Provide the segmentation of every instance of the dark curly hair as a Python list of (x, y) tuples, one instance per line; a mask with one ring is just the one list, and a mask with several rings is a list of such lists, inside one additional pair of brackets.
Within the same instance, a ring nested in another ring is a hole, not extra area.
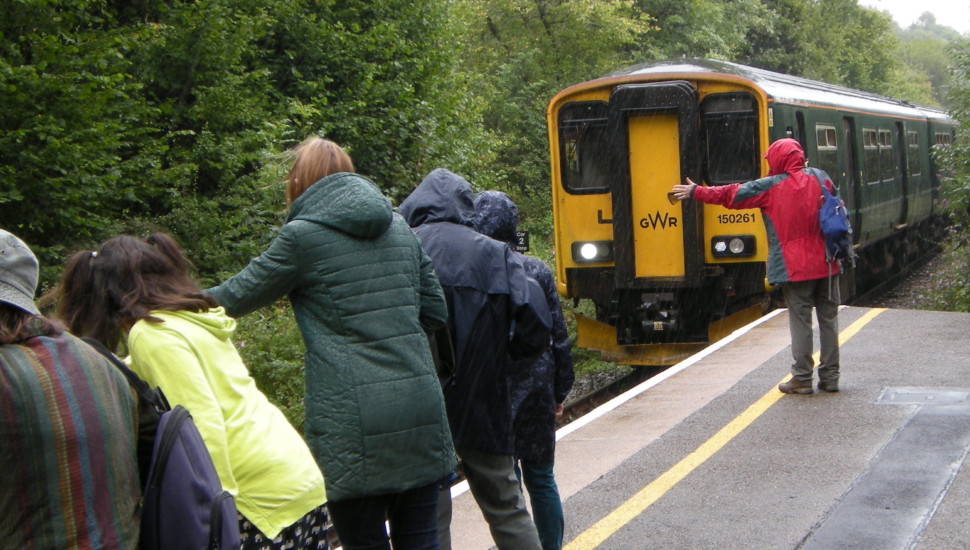
[(55, 321), (39, 315), (35, 315), (18, 308), (0, 302), (0, 345), (16, 344), (36, 335), (54, 336), (63, 332), (63, 327)]
[(137, 321), (160, 322), (149, 313), (154, 310), (202, 312), (219, 305), (214, 298), (204, 294), (189, 273), (191, 265), (180, 247), (172, 237), (163, 233), (157, 233), (144, 240), (124, 235), (107, 240), (96, 250), (77, 251), (68, 260), (60, 282), (54, 293), (57, 315), (73, 334), (95, 338), (115, 351), (126, 333)]

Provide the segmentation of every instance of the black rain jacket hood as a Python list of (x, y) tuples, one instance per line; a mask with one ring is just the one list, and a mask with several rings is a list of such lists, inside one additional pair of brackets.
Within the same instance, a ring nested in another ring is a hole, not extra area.
[(494, 454), (511, 455), (513, 451), (509, 370), (512, 358), (536, 357), (549, 347), (551, 322), (547, 305), (538, 284), (529, 279), (522, 264), (507, 245), (479, 233), (473, 227), (475, 211), (471, 186), (465, 179), (445, 169), (437, 169), (430, 173), (397, 210), (413, 229), (431, 260), (445, 293), (449, 312), (448, 328), (454, 345), (455, 365), (454, 373), (444, 387), (448, 415), (456, 448), (470, 448)]

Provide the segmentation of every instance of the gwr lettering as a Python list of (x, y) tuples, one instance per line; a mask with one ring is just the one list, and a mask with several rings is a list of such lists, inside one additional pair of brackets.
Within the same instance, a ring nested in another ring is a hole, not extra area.
[(659, 211), (652, 215), (647, 214), (647, 217), (641, 219), (639, 223), (641, 227), (645, 229), (649, 228), (654, 229), (661, 228), (659, 229), (673, 228), (678, 226), (678, 220), (677, 218), (666, 213), (660, 213)]

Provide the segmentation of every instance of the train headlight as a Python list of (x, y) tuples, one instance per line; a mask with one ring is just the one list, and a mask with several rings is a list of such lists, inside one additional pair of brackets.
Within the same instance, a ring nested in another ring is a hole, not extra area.
[(718, 236), (713, 238), (711, 243), (712, 249), (712, 253), (714, 257), (746, 257), (753, 256), (756, 251), (754, 235), (729, 235), (727, 236)]
[(577, 263), (596, 263), (609, 262), (613, 261), (613, 245), (612, 241), (589, 241), (585, 242), (574, 242), (571, 247), (573, 260)]

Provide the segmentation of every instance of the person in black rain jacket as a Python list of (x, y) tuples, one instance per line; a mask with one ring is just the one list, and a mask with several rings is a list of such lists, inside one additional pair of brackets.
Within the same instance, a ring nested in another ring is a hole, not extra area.
[[(440, 168), (431, 172), (399, 207), (399, 212), (413, 229), (431, 260), (445, 293), (449, 314), (448, 328), (454, 346), (455, 370), (443, 386), (447, 411), (456, 450), (462, 462), (462, 470), (490, 528), (492, 536), (498, 548), (540, 549), (536, 528), (526, 509), (523, 495), (514, 473), (512, 426), (509, 375), (510, 359), (536, 357), (549, 347), (551, 322), (547, 305), (538, 284), (527, 276), (522, 264), (508, 246), (475, 231), (473, 224), (475, 212), (470, 184), (464, 178)], [(438, 525), (442, 540), (448, 541), (448, 525)]]
[[(552, 346), (536, 360), (512, 368), (512, 401), (515, 457), (531, 502), (534, 521), (544, 550), (559, 550), (562, 546), (564, 519), (560, 496), (553, 472), (556, 437), (556, 419), (562, 415), (563, 403), (574, 382), (574, 374), (570, 342), (553, 275), (547, 265), (538, 259), (515, 252), (515, 257), (522, 262), (529, 277), (537, 281), (544, 293), (552, 319)], [(476, 210), (475, 227), (481, 233), (506, 243), (514, 250), (517, 242), (518, 208), (507, 194), (497, 191), (483, 191), (473, 198)]]

